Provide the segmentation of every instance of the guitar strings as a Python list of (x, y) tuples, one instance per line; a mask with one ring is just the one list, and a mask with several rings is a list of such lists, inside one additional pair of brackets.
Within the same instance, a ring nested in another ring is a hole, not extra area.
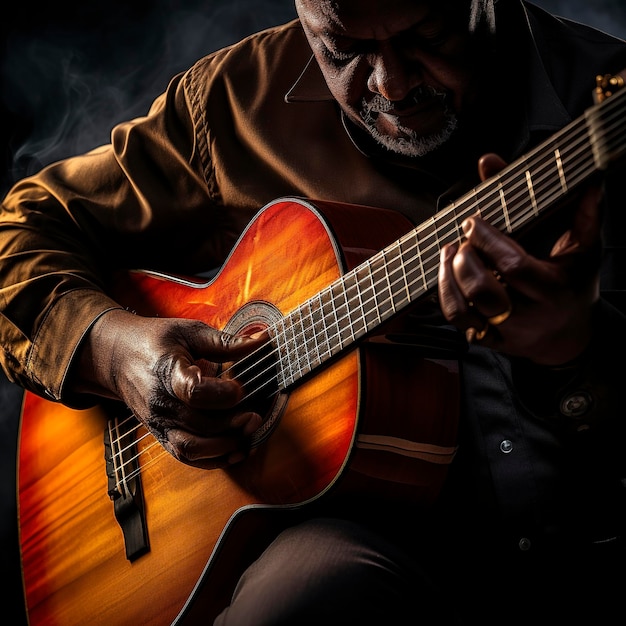
[[(538, 178), (537, 182), (541, 184), (542, 180), (546, 178), (546, 176), (542, 176)], [(374, 287), (378, 281), (376, 281), (372, 280), (372, 286)], [(294, 335), (294, 341), (298, 341), (298, 336)], [(150, 448), (157, 444), (156, 440), (150, 447)], [(151, 459), (148, 464), (152, 463), (152, 462), (157, 459)], [(470, 208), (473, 209), (475, 205), (471, 205)], [(487, 210), (489, 207), (490, 203), (488, 203), (487, 204)], [(552, 174), (550, 174), (550, 178), (554, 178)], [(162, 454), (166, 454), (164, 450), (163, 450)], [(144, 464), (144, 468), (148, 465)], [(159, 455), (155, 458), (157, 458), (162, 455)], [(540, 196), (544, 194), (539, 193)], [(362, 295), (358, 293), (359, 297)], [(519, 197), (519, 194), (516, 195)], [(380, 271), (378, 270), (373, 270), (376, 271)], [(513, 200), (516, 198), (512, 198)], [(493, 204), (492, 200), (491, 204)], [(144, 435), (144, 437), (146, 436), (148, 435)]]
[[(547, 177), (543, 176), (543, 177), (539, 177), (538, 182), (540, 182)], [(493, 199), (488, 203), (489, 204), (493, 204)], [(469, 208), (473, 209), (475, 205), (473, 205)], [(294, 335), (294, 339), (297, 339), (297, 336)], [(579, 171), (578, 173), (580, 178), (580, 176), (581, 172)], [(582, 175), (581, 180), (585, 177), (583, 176)], [(553, 178), (553, 175), (549, 177)], [(362, 294), (358, 294), (360, 298), (360, 296)], [(550, 160), (551, 162), (551, 158), (550, 156)], [(513, 200), (516, 198), (512, 198)], [(430, 257), (431, 259), (434, 257)], [(519, 198), (519, 193), (518, 196)], [(484, 213), (484, 208), (483, 211)], [(495, 221), (494, 224), (495, 226)]]
[[(524, 161), (519, 161), (515, 163), (510, 167), (510, 171), (527, 171), (533, 168), (536, 164), (547, 161), (547, 167), (538, 169), (539, 176), (533, 183), (535, 196), (543, 202), (551, 203), (563, 195), (558, 189), (564, 184), (554, 185), (555, 177), (553, 171), (554, 167), (553, 154), (545, 157), (530, 159), (533, 154), (531, 151)], [(574, 158), (571, 164), (567, 162), (572, 168), (570, 179), (567, 186), (572, 188), (585, 178), (595, 169), (594, 163), (585, 158), (584, 149), (589, 156), (587, 138), (587, 127), (581, 127), (581, 121), (579, 120), (574, 125), (579, 135), (577, 143), (572, 145), (579, 148), (577, 152), (573, 151)], [(511, 220), (511, 216), (519, 218), (524, 217), (524, 215), (535, 214), (536, 209), (528, 208), (528, 198), (525, 191), (522, 187), (527, 187), (528, 179), (521, 179), (511, 187), (511, 190), (520, 191), (516, 195), (509, 197), (508, 202), (512, 204), (508, 211), (508, 217), (504, 217), (505, 225), (508, 218), (509, 221), (508, 226), (510, 230), (515, 230), (516, 226)], [(502, 204), (501, 192), (499, 186), (493, 189), (493, 183), (488, 183), (492, 185), (492, 189), (485, 195), (486, 201), (482, 209), (477, 201), (470, 202), (469, 206), (464, 209), (461, 214), (467, 217), (474, 213), (477, 208), (479, 213), (489, 221), (490, 218), (501, 214)], [(431, 252), (434, 248), (435, 253), (426, 259), (426, 263), (430, 263), (436, 258), (438, 259), (440, 249), (441, 239), (437, 237), (437, 228), (435, 222), (435, 234), (431, 235), (427, 238), (434, 239), (434, 243), (432, 243), (423, 250)], [(446, 216), (456, 212), (465, 203), (471, 201), (472, 193), (474, 196), (478, 193), (479, 187), (468, 194), (468, 197), (448, 207), (438, 215)], [(298, 349), (296, 346), (295, 353), (295, 363), (298, 370), (308, 369), (298, 362), (307, 357), (306, 352), (298, 356)], [(293, 343), (301, 346), (300, 338), (306, 340), (306, 330), (301, 333), (293, 335), (293, 341), (288, 339), (287, 344)], [(274, 366), (273, 354), (264, 356), (264, 360), (271, 360), (267, 370), (257, 373), (256, 377), (264, 375)], [(295, 311), (303, 310), (306, 305), (312, 313), (322, 311), (308, 302)], [(457, 226), (460, 221), (457, 214), (454, 220), (450, 220), (442, 222), (441, 226), (446, 227), (453, 223)], [(514, 203), (521, 199), (523, 194), (524, 203), (521, 205), (522, 211), (516, 214)], [(345, 284), (350, 277), (354, 275), (354, 270), (341, 278), (337, 282)], [(363, 292), (359, 291), (353, 300), (346, 300), (346, 304), (350, 304), (357, 298), (362, 299)], [(615, 117), (612, 118), (617, 121), (615, 125), (605, 127), (605, 131), (612, 131), (620, 121)], [(256, 387), (245, 397), (248, 397), (259, 391), (263, 387)], [(254, 358), (258, 355), (254, 354), (249, 357), (255, 362), (258, 371), (258, 359)], [(502, 223), (502, 219), (496, 219), (492, 223), (495, 227)], [(382, 284), (380, 280), (376, 281), (372, 280), (372, 287)], [(542, 187), (544, 182), (549, 182), (547, 193)], [(351, 311), (343, 318), (338, 318), (338, 321), (342, 321), (351, 316)], [(427, 271), (433, 274), (433, 279), (435, 276), (435, 266)], [(328, 294), (332, 290), (332, 286), (325, 290)], [(285, 318), (294, 317), (293, 311)], [(365, 301), (367, 302), (375, 301), (375, 297)], [(580, 144), (583, 139), (585, 143), (581, 149)], [(426, 287), (430, 287), (430, 282), (426, 281)], [(385, 275), (383, 280), (388, 280), (388, 274)], [(397, 243), (391, 247), (398, 247), (401, 245)], [(569, 132), (573, 129), (570, 127), (565, 130)], [(373, 259), (369, 259), (367, 263), (371, 264)], [(569, 189), (563, 189), (563, 193), (569, 191)], [(339, 338), (338, 334), (330, 338)], [(496, 210), (492, 212), (494, 205), (496, 205)], [(298, 316), (298, 320), (302, 320), (302, 316)], [(231, 370), (227, 370), (223, 373), (227, 374)], [(554, 143), (555, 136), (551, 139)], [(460, 235), (455, 239), (460, 240)], [(592, 141), (598, 142), (597, 138)], [(416, 233), (419, 228), (412, 232)], [(239, 378), (243, 377), (240, 372)], [(582, 164), (580, 158), (583, 157)], [(395, 281), (396, 286), (399, 281)], [(317, 338), (314, 333), (313, 338)], [(250, 370), (255, 369), (251, 366)], [(288, 327), (292, 329), (293, 325)], [(319, 355), (319, 348), (317, 344), (318, 350)]]
[[(386, 281), (389, 291), (400, 283), (408, 288), (422, 282), (424, 291), (434, 285), (438, 269), (437, 261), (443, 239), (437, 236), (438, 231), (454, 226), (457, 235), (448, 234), (450, 241), (462, 241), (458, 228), (464, 219), (478, 213), (497, 227), (511, 231), (526, 223), (529, 215), (537, 215), (539, 205), (547, 207), (598, 169), (593, 154), (606, 154), (606, 143), (623, 145), (626, 134), (626, 126), (621, 115), (622, 102), (626, 97), (626, 93), (621, 91), (591, 109), (586, 117), (579, 118), (503, 170), (498, 179), (508, 172), (520, 174), (506, 193), (511, 195), (503, 196), (502, 184), (497, 181), (486, 181), (387, 248), (378, 253), (334, 282), (316, 296), (321, 303), (322, 294), (332, 295), (332, 289), (343, 285), (343, 293), (347, 294), (345, 283), (365, 267), (370, 268), (370, 291)], [(400, 249), (406, 241), (417, 237), (420, 232), (433, 225), (435, 231), (403, 252), (405, 256), (416, 250), (419, 258), (420, 245), (430, 241), (421, 253), (431, 253), (420, 266), (420, 276), (408, 283), (405, 268), (400, 257), (402, 276), (390, 284), (388, 272), (382, 279), (373, 279), (374, 274), (385, 270), (385, 266), (372, 270), (374, 262)], [(279, 347), (275, 346), (270, 352), (260, 355), (267, 344), (237, 363), (237, 368), (249, 361), (251, 365), (236, 375), (247, 388), (262, 376), (263, 382), (246, 393), (245, 400), (258, 393), (266, 386), (277, 381), (278, 374), (267, 377), (276, 367), (276, 360), (281, 360)], [(568, 188), (563, 188), (563, 181), (554, 175), (554, 153), (544, 153), (550, 143), (555, 144), (570, 133), (576, 139), (565, 147), (570, 178), (566, 182)], [(337, 326), (353, 315), (351, 306), (358, 298), (360, 309), (367, 303), (376, 302), (376, 294), (365, 300), (356, 283), (357, 295), (345, 299), (346, 314), (342, 317), (335, 316)], [(306, 329), (303, 325), (303, 331), (295, 334), (285, 345), (293, 343), (299, 371), (312, 369), (299, 364), (307, 353), (297, 355), (302, 340), (306, 343)], [(323, 322), (323, 308), (316, 308), (311, 299), (295, 310), (297, 314), (307, 306), (312, 323), (309, 328), (315, 328), (314, 312), (321, 313)], [(317, 336), (313, 332), (318, 360), (332, 356), (332, 351), (320, 354)], [(590, 139), (590, 120), (600, 124), (603, 133), (593, 132)], [(160, 445), (156, 439), (131, 460)], [(340, 333), (329, 336), (325, 325), (326, 344), (337, 338), (341, 344)], [(167, 452), (160, 446), (162, 452), (143, 464), (145, 468)], [(286, 320), (294, 317), (293, 310), (279, 322), (293, 331), (293, 325), (285, 325)], [(267, 329), (274, 338), (279, 334), (275, 325)], [(144, 426), (140, 422), (126, 433), (135, 432)], [(482, 198), (482, 208), (477, 198), (483, 188), (486, 192)], [(233, 371), (234, 365), (220, 374), (224, 377)], [(416, 299), (409, 290), (408, 304)], [(390, 300), (392, 311), (396, 309), (392, 296), (385, 303)], [(536, 168), (531, 181), (527, 173)], [(139, 441), (151, 435), (148, 430)], [(267, 363), (265, 369), (259, 369), (259, 364)], [(533, 194), (532, 201), (529, 208), (529, 193)], [(252, 373), (251, 379), (246, 382), (244, 378)], [(269, 397), (280, 392), (275, 390)]]
[[(120, 494), (129, 492), (125, 484), (131, 481), (160, 457), (168, 453), (135, 416), (131, 414), (122, 419), (119, 423), (115, 420), (109, 420), (109, 433), (112, 453), (110, 458), (113, 463), (115, 478), (115, 488)], [(142, 469), (135, 465), (139, 458), (157, 445), (160, 450), (159, 454), (143, 464)], [(148, 444), (141, 452), (135, 452), (132, 457), (127, 457), (129, 451), (134, 450), (135, 446), (148, 438), (152, 438), (152, 442)], [(119, 436), (113, 437), (111, 422), (115, 422), (115, 432), (122, 432)], [(143, 428), (145, 432), (139, 437), (135, 439), (135, 434)], [(133, 424), (128, 430), (124, 428), (131, 420)], [(133, 469), (128, 471), (129, 466)]]

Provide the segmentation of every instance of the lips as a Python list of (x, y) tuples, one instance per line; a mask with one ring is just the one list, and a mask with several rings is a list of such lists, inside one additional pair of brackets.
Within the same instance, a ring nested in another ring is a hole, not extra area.
[(409, 118), (423, 114), (435, 109), (441, 111), (446, 109), (447, 96), (445, 92), (430, 87), (422, 86), (415, 89), (407, 96), (401, 100), (397, 101), (389, 101), (379, 94), (374, 95), (369, 102), (363, 102), (363, 109), (364, 117), (375, 117), (382, 114), (399, 118)]
[(393, 104), (388, 110), (382, 111), (380, 113), (399, 118), (410, 118), (417, 115), (421, 115), (436, 107), (441, 109), (442, 105), (442, 100), (439, 98), (432, 98), (432, 97), (427, 100), (423, 100), (419, 103), (413, 102), (408, 103), (404, 106), (398, 106), (397, 104)]
[(406, 97), (398, 101), (389, 101), (380, 94), (376, 94), (368, 101), (362, 101), (361, 117), (366, 126), (376, 130), (382, 135), (390, 137), (424, 137), (439, 133), (450, 123), (450, 113), (447, 106), (448, 94), (441, 90), (425, 86), (421, 86), (414, 90)]
[(395, 109), (378, 113), (376, 125), (380, 131), (390, 135), (411, 135), (424, 136), (439, 132), (446, 123), (446, 109), (440, 101), (434, 99), (427, 103), (423, 103), (399, 110)]

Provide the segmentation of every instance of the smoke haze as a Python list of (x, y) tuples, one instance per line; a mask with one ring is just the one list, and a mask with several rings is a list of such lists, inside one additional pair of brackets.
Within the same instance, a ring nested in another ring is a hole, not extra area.
[(296, 16), (292, 0), (158, 0), (154, 2), (118, 0), (101, 2), (53, 2), (54, 10), (42, 8), (35, 11), (31, 3), (23, 11), (29, 14), (15, 17), (4, 33), (4, 54), (1, 60), (0, 114), (5, 121), (6, 145), (6, 174), (0, 185), (1, 196), (14, 181), (59, 158), (86, 151), (109, 140), (110, 128), (116, 123), (145, 113), (153, 99), (164, 90), (173, 75), (187, 68), (198, 58), (262, 28), (283, 22)]

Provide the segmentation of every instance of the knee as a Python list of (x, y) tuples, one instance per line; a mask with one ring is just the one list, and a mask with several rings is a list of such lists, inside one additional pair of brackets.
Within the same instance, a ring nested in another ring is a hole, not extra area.
[[(233, 596), (232, 604), (218, 619), (217, 624), (269, 624), (338, 624), (380, 621), (387, 623), (396, 615), (402, 618), (415, 598), (415, 590), (424, 587), (419, 571), (403, 552), (394, 545), (359, 525), (343, 520), (321, 518), (312, 520), (285, 530), (243, 574)], [(401, 623), (393, 619), (391, 623)]]

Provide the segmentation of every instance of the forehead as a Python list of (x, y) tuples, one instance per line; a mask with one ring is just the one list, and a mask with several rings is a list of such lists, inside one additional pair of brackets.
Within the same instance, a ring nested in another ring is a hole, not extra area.
[[(425, 20), (433, 13), (433, 3), (427, 0), (299, 0), (296, 4), (301, 18), (312, 30), (319, 33), (326, 32), (342, 33), (358, 38), (385, 38), (410, 26)], [(436, 4), (446, 4), (445, 0), (439, 0)]]

